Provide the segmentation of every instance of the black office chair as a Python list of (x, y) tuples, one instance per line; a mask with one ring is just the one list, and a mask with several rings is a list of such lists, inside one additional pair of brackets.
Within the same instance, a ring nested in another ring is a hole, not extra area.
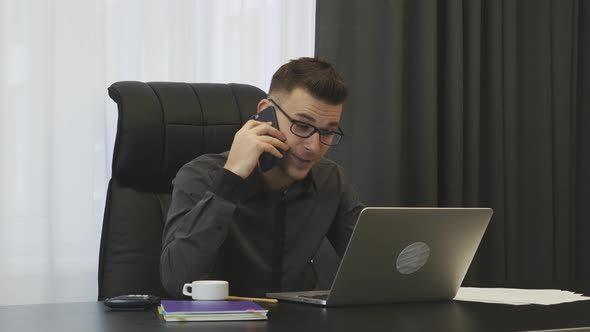
[(256, 110), (257, 104), (267, 94), (256, 87), (240, 84), (197, 84), (162, 82), (147, 83), (127, 81), (114, 83), (108, 90), (110, 96), (118, 105), (118, 124), (112, 164), (112, 177), (109, 183), (101, 237), (98, 279), (98, 299), (126, 294), (149, 294), (167, 296), (160, 282), (159, 264), (162, 230), (171, 199), (171, 182), (180, 167), (197, 156), (207, 153), (217, 153), (229, 150), (235, 133)]

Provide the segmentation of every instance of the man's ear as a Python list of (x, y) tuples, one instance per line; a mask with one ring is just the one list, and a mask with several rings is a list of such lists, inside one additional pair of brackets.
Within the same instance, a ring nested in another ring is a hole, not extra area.
[(263, 110), (269, 106), (273, 105), (272, 104), (269, 100), (265, 98), (265, 99), (260, 100), (257, 106), (257, 113)]

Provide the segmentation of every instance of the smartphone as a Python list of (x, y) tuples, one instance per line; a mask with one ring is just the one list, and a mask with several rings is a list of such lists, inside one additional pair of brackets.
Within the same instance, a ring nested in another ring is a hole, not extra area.
[[(279, 127), (275, 108), (272, 106), (270, 106), (253, 115), (251, 119), (262, 122), (271, 122), (273, 127), (279, 130)], [(265, 172), (273, 168), (277, 164), (280, 159), (271, 154), (267, 152), (261, 154), (259, 159), (260, 167), (261, 171)], [(279, 149), (280, 152), (283, 153), (283, 151)]]

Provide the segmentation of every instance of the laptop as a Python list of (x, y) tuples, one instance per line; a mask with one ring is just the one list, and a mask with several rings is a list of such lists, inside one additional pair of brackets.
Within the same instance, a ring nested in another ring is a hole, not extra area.
[(309, 303), (324, 306), (332, 306), (450, 300), (455, 297), (473, 258), (493, 213), (491, 208), (414, 208), (368, 207), (361, 211), (354, 230), (331, 287), (330, 291), (309, 291), (266, 293), (267, 297), (290, 301)]

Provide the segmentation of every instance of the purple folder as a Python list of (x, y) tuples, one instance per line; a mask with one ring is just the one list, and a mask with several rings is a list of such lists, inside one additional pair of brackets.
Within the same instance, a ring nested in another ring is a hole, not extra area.
[(180, 301), (162, 300), (161, 305), (166, 314), (181, 315), (201, 314), (224, 313), (256, 312), (254, 311), (265, 312), (269, 311), (251, 301)]

